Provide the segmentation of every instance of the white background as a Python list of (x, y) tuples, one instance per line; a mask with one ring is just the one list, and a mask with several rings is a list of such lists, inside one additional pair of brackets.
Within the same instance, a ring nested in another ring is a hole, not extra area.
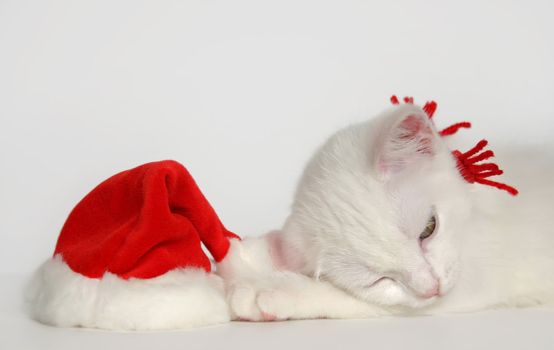
[[(474, 123), (470, 139), (489, 138), (493, 144), (514, 147), (552, 145), (554, 80), (553, 1), (273, 1), (14, 1), (0, 0), (0, 267), (0, 274), (19, 281), (52, 253), (58, 233), (69, 211), (93, 186), (114, 173), (149, 161), (172, 158), (187, 166), (228, 227), (241, 235), (258, 235), (280, 226), (287, 215), (295, 183), (308, 156), (324, 138), (341, 126), (371, 117), (387, 106), (390, 94), (412, 95), (421, 101), (434, 98), (439, 102), (438, 125), (468, 119)], [(15, 342), (19, 335), (35, 332), (38, 339), (63, 339), (66, 334), (27, 322), (23, 315), (4, 314), (3, 325), (11, 325), (13, 316), (19, 319), (19, 332), (9, 332)], [(530, 318), (529, 324), (511, 326), (524, 329), (519, 340), (494, 339), (516, 346), (532, 336), (540, 345), (553, 342), (535, 328), (545, 316), (551, 327), (554, 315), (514, 314)], [(376, 324), (354, 323), (353, 329), (340, 322), (343, 336)], [(2, 310), (17, 310), (19, 292), (14, 291)], [(420, 321), (398, 321), (399, 332), (412, 331)], [(271, 343), (284, 335), (263, 325)], [(470, 317), (453, 320), (453, 327), (475, 324)], [(489, 320), (476, 316), (476, 321), (494, 327), (497, 319)], [(232, 328), (215, 331), (237, 339)], [(374, 344), (362, 333), (358, 346)], [(318, 338), (317, 323), (306, 326)], [(300, 336), (294, 328), (289, 327), (291, 337)], [(425, 328), (439, 325), (426, 319)], [(186, 335), (178, 341), (188, 346)], [(187, 334), (199, 342), (204, 338)], [(45, 343), (59, 348), (57, 341)], [(325, 323), (324, 329), (332, 329), (331, 323)]]

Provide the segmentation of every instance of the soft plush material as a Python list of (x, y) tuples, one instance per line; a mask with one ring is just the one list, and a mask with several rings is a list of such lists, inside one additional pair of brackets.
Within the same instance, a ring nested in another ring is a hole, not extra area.
[(117, 174), (101, 183), (79, 202), (69, 216), (60, 234), (53, 257), (44, 263), (33, 276), (26, 295), (31, 315), (41, 322), (58, 326), (77, 326), (124, 330), (178, 329), (230, 321), (230, 317), (225, 297), (223, 280), (211, 271), (211, 262), (202, 248), (202, 243), (217, 262), (226, 256), (230, 246), (229, 239), (238, 237), (225, 228), (187, 170), (176, 161), (161, 161), (146, 164)]
[(230, 322), (230, 315), (225, 297), (223, 280), (214, 273), (207, 273), (203, 269), (193, 268), (175, 269), (157, 277), (146, 279), (129, 278), (124, 279), (108, 272), (101, 278), (89, 278), (74, 272), (62, 260), (58, 255), (43, 264), (36, 272), (26, 290), (26, 297), (32, 317), (42, 323), (62, 327), (82, 327), (115, 330), (146, 330), (181, 329)]
[(101, 278), (107, 271), (123, 278), (150, 278), (158, 276), (176, 268), (189, 267), (201, 268), (209, 272), (211, 267), (210, 260), (202, 250), (201, 243), (205, 245), (216, 261), (222, 260), (229, 248), (229, 237), (238, 237), (225, 228), (187, 170), (176, 161), (162, 161), (145, 164), (120, 173), (103, 182), (89, 193), (71, 212), (59, 236), (54, 255), (60, 255), (72, 270), (90, 278)]

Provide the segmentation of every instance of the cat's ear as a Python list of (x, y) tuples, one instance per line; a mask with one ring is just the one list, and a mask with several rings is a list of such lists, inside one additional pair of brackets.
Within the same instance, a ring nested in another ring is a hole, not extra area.
[(425, 113), (413, 112), (409, 112), (393, 116), (383, 124), (377, 139), (376, 152), (374, 162), (378, 172), (385, 177), (402, 171), (408, 167), (433, 157), (436, 152), (437, 142), (438, 136), (428, 117)]

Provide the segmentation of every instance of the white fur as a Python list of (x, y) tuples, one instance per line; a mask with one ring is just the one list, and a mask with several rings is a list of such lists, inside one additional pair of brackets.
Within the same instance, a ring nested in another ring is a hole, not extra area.
[(386, 314), (390, 312), (364, 302), (352, 296), (324, 281), (318, 281), (305, 275), (286, 270), (279, 269), (274, 262), (275, 257), (272, 251), (276, 246), (271, 237), (279, 232), (275, 232), (261, 238), (247, 238), (242, 241), (231, 239), (231, 247), (228, 254), (223, 261), (218, 264), (218, 272), (225, 280), (227, 291), (227, 298), (233, 319), (254, 321), (317, 318), (342, 318), (346, 314), (351, 318), (361, 318)]
[[(217, 272), (225, 281), (225, 298), (220, 277), (193, 269), (176, 270), (151, 280), (122, 280), (108, 273), (100, 280), (87, 278), (73, 272), (57, 257), (45, 263), (35, 275), (30, 291), (31, 310), (34, 317), (43, 322), (61, 326), (80, 326), (113, 329), (161, 329), (190, 327), (241, 319), (253, 321), (316, 318), (354, 318), (396, 314), (408, 315), (474, 311), (489, 308), (554, 304), (554, 212), (552, 202), (554, 187), (551, 183), (554, 175), (551, 164), (531, 164), (527, 156), (514, 164), (500, 162), (513, 176), (507, 180), (518, 186), (522, 193), (515, 199), (497, 190), (467, 183), (460, 175), (445, 139), (441, 138), (423, 111), (418, 106), (404, 105), (389, 109), (375, 119), (345, 128), (334, 135), (318, 150), (308, 164), (299, 183), (291, 213), (281, 230), (259, 238), (233, 239), (228, 255), (217, 265)], [(419, 237), (431, 214), (437, 218), (437, 228), (431, 237), (421, 243)]]
[(34, 318), (43, 323), (64, 327), (77, 326), (117, 330), (152, 330), (188, 328), (226, 322), (230, 319), (227, 305), (224, 296), (223, 283), (217, 275), (198, 269), (191, 268), (172, 270), (161, 276), (147, 280), (141, 279), (122, 279), (108, 272), (100, 279), (88, 278), (72, 271), (58, 255), (43, 264), (34, 275), (27, 290), (27, 298), (29, 310)]
[[(449, 149), (421, 109), (415, 106), (406, 105), (392, 108), (373, 120), (346, 128), (333, 135), (316, 153), (307, 165), (298, 187), (291, 213), (282, 230), (261, 238), (248, 239), (232, 244), (230, 255), (218, 266), (226, 282), (232, 317), (252, 320), (325, 317), (344, 318), (390, 314), (429, 314), (472, 311), (501, 306), (507, 307), (552, 304), (554, 300), (554, 238), (551, 199), (554, 195), (552, 166), (544, 176), (537, 176), (547, 168), (533, 170), (528, 163), (512, 164), (500, 163), (509, 172), (518, 167), (523, 170), (520, 178), (510, 178), (521, 190), (520, 197), (513, 198), (499, 190), (466, 183), (460, 175)], [(432, 212), (438, 219), (437, 230), (431, 238), (420, 244), (418, 238)], [(413, 136), (404, 126), (407, 117), (420, 123), (420, 132)], [(438, 297), (429, 293), (438, 282), (440, 286)], [(375, 283), (381, 277), (389, 278)]]
[(554, 188), (551, 184), (554, 174), (552, 164), (544, 165), (531, 158), (512, 157), (500, 163), (507, 171), (509, 176), (508, 181), (517, 185), (520, 192), (518, 197), (513, 198), (488, 188), (475, 188), (472, 194), (472, 201), (474, 205), (472, 219), (467, 222), (460, 259), (461, 271), (456, 287), (428, 310), (422, 310), (427, 313), (476, 311), (489, 308), (537, 306), (541, 305), (554, 306), (554, 227), (553, 206)]

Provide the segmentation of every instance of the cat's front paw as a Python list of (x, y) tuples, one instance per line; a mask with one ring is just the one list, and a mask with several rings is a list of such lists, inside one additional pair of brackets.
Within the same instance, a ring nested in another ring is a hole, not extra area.
[(227, 297), (233, 320), (258, 322), (263, 321), (287, 320), (290, 316), (290, 298), (288, 298), (286, 292), (278, 289), (259, 286), (254, 283), (241, 283), (236, 284), (229, 288)]
[(294, 308), (294, 300), (286, 291), (278, 289), (273, 289), (269, 290), (263, 290), (258, 293), (256, 300), (259, 308), (266, 319), (267, 320), (277, 320), (279, 321), (293, 318)]
[(245, 283), (241, 283), (232, 286), (229, 288), (227, 297), (233, 320), (248, 321), (261, 321), (263, 320), (261, 311), (257, 305), (256, 300), (257, 296), (257, 292), (255, 288), (252, 284)]

